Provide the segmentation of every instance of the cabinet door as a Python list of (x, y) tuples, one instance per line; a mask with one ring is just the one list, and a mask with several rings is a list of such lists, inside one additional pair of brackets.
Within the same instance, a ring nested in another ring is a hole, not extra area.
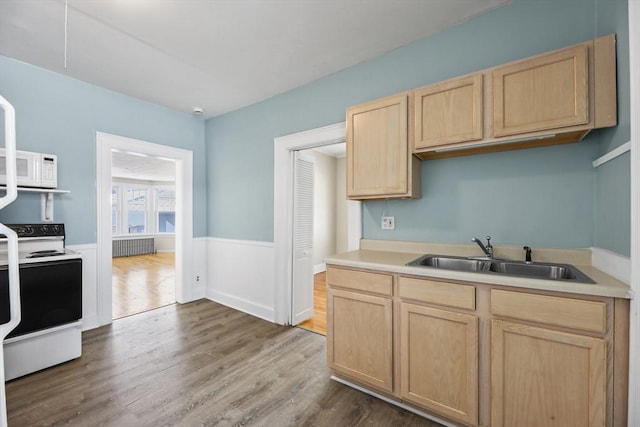
[(329, 288), (328, 293), (327, 346), (328, 365), (333, 370), (389, 393), (393, 392), (392, 325), (392, 299)]
[(406, 400), (455, 420), (475, 426), (478, 422), (478, 318), (474, 316), (406, 303), (401, 303), (400, 335), (401, 345), (400, 349), (401, 397)]
[(415, 110), (415, 132), (414, 149), (417, 151), (421, 149), (448, 144), (478, 140), (483, 138), (483, 114), (482, 110), (483, 90), (483, 74), (476, 75), (455, 79), (431, 85), (413, 91)]
[(352, 198), (369, 198), (395, 196), (403, 196), (410, 197), (410, 155), (408, 147), (408, 93), (398, 95), (349, 108), (347, 112), (347, 195)]
[(549, 54), (537, 56), (526, 60), (496, 68), (493, 73), (494, 113), (494, 137), (513, 135), (588, 123), (589, 118), (588, 103), (588, 68), (587, 45), (584, 44)]
[(556, 331), (503, 321), (492, 320), (491, 403), (491, 427), (509, 426), (528, 427), (563, 426), (587, 426), (592, 427), (605, 425), (606, 373), (605, 341), (601, 339)]

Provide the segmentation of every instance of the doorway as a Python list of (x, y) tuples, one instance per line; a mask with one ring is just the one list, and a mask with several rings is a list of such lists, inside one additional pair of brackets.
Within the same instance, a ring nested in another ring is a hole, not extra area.
[(113, 320), (132, 315), (175, 303), (175, 267), (176, 165), (174, 159), (151, 156), (142, 153), (113, 149), (111, 174), (112, 262), (112, 304)]
[(192, 298), (190, 261), (192, 257), (193, 223), (193, 194), (192, 159), (193, 155), (191, 151), (104, 133), (97, 132), (97, 222), (98, 226), (97, 247), (97, 280), (98, 324), (103, 325), (111, 323), (113, 315), (112, 262), (113, 247), (112, 246), (113, 225), (112, 199), (113, 185), (112, 172), (114, 151), (135, 153), (158, 159), (172, 162), (175, 173), (175, 271), (174, 288), (176, 302), (187, 302)]
[[(291, 325), (293, 321), (294, 302), (293, 297), (293, 276), (292, 271), (294, 250), (293, 245), (293, 179), (294, 151), (320, 147), (345, 142), (346, 136), (346, 127), (345, 122), (274, 139), (274, 219), (275, 285), (275, 321), (280, 324)], [(347, 208), (347, 251), (358, 249), (362, 232), (361, 227), (361, 203), (356, 201), (349, 201)]]
[[(309, 188), (298, 185), (299, 175), (297, 162), (294, 177), (294, 234), (297, 247), (299, 240), (298, 223), (295, 219), (298, 213), (299, 200), (310, 196), (312, 204), (309, 214), (312, 223), (310, 254), (311, 262), (306, 271), (301, 272), (307, 277), (300, 277), (298, 253), (294, 253), (293, 290), (293, 299), (296, 304), (296, 293), (301, 288), (312, 301), (312, 313), (300, 316), (294, 311), (292, 323), (300, 327), (326, 336), (326, 267), (324, 260), (327, 256), (347, 251), (347, 212), (348, 202), (346, 196), (346, 143), (342, 142), (298, 151), (298, 158), (304, 156), (313, 163), (311, 182), (314, 184)], [(301, 194), (301, 189), (311, 194)]]

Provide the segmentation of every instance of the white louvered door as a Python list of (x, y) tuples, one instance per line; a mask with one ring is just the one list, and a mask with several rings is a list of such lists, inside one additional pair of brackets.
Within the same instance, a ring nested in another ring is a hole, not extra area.
[(295, 151), (294, 192), (293, 214), (294, 226), (293, 283), (292, 302), (292, 324), (295, 325), (313, 316), (313, 225), (314, 169), (313, 158), (305, 156), (300, 151)]

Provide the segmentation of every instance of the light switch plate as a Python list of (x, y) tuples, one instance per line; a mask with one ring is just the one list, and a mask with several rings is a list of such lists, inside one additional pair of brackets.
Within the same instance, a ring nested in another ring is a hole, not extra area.
[(382, 219), (381, 228), (384, 230), (391, 230), (395, 229), (395, 217), (393, 216), (383, 216)]

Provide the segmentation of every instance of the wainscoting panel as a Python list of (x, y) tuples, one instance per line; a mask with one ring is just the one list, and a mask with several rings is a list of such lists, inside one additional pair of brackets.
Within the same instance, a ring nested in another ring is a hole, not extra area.
[(81, 253), (83, 261), (83, 312), (82, 329), (87, 330), (99, 327), (98, 314), (98, 298), (97, 281), (96, 258), (96, 244), (83, 244), (81, 245), (68, 245), (67, 248)]
[(193, 259), (192, 264), (192, 270), (194, 278), (192, 284), (192, 300), (202, 299), (206, 297), (207, 269), (207, 245), (208, 238), (203, 237), (193, 239), (193, 250), (192, 255)]
[(207, 286), (206, 297), (214, 301), (266, 320), (274, 322), (274, 252), (273, 243), (215, 238), (208, 238), (207, 261)]

